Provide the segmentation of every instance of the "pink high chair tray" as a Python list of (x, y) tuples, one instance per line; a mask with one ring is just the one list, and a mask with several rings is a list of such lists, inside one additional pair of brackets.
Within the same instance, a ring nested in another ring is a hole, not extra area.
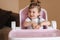
[(60, 37), (60, 30), (45, 30), (47, 29), (39, 30), (31, 30), (33, 29), (29, 30), (23, 29), (25, 30), (14, 30), (10, 31), (9, 35), (10, 39), (11, 37), (14, 38), (14, 37), (17, 38), (27, 38), (34, 37), (32, 38), (37, 37)]

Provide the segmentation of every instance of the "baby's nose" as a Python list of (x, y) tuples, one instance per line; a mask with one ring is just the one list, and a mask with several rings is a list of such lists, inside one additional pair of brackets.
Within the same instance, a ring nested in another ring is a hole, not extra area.
[(33, 15), (33, 13), (30, 14)]
[(34, 13), (31, 13), (31, 17), (33, 14)]

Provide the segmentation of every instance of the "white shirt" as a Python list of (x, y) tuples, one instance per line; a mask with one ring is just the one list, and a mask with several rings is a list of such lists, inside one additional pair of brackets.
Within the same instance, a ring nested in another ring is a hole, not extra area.
[[(46, 20), (40, 17), (40, 19), (36, 18), (34, 19), (26, 18), (26, 20), (24, 21), (29, 22), (34, 22), (38, 24), (38, 19), (40, 23)], [(32, 29), (31, 25), (28, 29)], [(42, 29), (44, 27), (39, 27)]]

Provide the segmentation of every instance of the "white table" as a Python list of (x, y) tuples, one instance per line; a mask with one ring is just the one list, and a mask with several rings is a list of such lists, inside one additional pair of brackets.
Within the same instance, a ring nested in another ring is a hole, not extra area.
[(32, 30), (14, 30), (10, 31), (9, 35), (9, 39), (12, 40), (60, 40), (60, 30), (45, 30), (47, 29), (41, 30), (36, 30), (30, 29)]

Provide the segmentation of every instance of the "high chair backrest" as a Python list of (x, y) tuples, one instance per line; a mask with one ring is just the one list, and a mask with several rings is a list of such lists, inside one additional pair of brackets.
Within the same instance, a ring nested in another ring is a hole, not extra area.
[[(23, 28), (24, 28), (23, 23), (26, 18), (27, 18), (28, 8), (28, 7), (23, 8), (25, 9), (21, 9), (19, 14), (20, 16), (20, 27)], [(43, 18), (47, 21), (48, 20), (47, 15), (47, 11), (45, 9), (41, 8), (40, 14), (42, 18)]]

